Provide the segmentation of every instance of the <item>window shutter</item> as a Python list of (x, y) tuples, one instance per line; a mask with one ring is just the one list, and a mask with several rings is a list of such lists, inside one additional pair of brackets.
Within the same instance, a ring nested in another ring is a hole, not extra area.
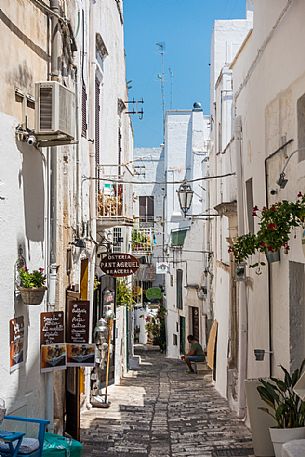
[(87, 135), (87, 98), (86, 87), (84, 83), (82, 85), (82, 128), (81, 135), (84, 137), (88, 136)]
[(147, 199), (147, 221), (153, 221), (154, 219), (154, 196), (148, 196)]
[(181, 269), (177, 269), (176, 272), (176, 304), (178, 309), (183, 309), (183, 285), (183, 270)]
[[(99, 180), (100, 176), (100, 168), (98, 167), (100, 164), (100, 83), (98, 79), (99, 78), (96, 78), (95, 83), (95, 150), (96, 172), (96, 176)], [(97, 181), (96, 189), (100, 189), (100, 183), (101, 182)]]

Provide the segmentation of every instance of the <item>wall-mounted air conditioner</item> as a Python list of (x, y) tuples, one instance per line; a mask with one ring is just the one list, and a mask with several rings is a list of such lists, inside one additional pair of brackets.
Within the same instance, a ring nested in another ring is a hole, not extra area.
[(35, 134), (38, 138), (48, 140), (55, 140), (60, 139), (73, 140), (75, 137), (75, 96), (73, 92), (61, 84), (55, 81), (47, 81), (45, 82), (37, 82), (35, 85), (35, 93), (36, 97), (35, 108)]

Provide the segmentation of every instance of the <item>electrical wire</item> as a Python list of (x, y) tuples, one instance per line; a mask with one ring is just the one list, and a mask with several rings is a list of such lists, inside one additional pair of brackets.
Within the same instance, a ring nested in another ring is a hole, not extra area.
[(90, 180), (97, 180), (115, 183), (120, 184), (126, 184), (145, 185), (149, 185), (156, 184), (160, 185), (171, 184), (181, 184), (187, 182), (187, 183), (191, 183), (204, 180), (217, 179), (219, 179), (231, 176), (235, 176), (237, 174), (234, 172), (230, 173), (228, 173), (221, 175), (209, 176), (191, 179), (185, 179), (178, 181), (147, 181), (143, 182), (133, 181), (127, 181), (116, 179), (110, 178), (90, 177), (84, 176), (82, 177), (83, 181)]
[(54, 11), (47, 5), (41, 0), (30, 0), (39, 7), (43, 9), (46, 13), (54, 16), (61, 21), (65, 23), (69, 22), (67, 20), (67, 19), (58, 14)]

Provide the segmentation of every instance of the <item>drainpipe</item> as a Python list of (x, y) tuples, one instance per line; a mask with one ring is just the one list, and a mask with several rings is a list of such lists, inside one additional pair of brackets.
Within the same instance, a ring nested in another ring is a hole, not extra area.
[[(239, 314), (238, 331), (239, 337), (238, 360), (238, 418), (245, 418), (246, 403), (245, 390), (245, 381), (247, 374), (247, 352), (248, 348), (247, 333), (247, 313), (246, 290), (246, 285), (244, 281), (240, 281), (238, 284), (238, 306)], [(236, 147), (236, 161), (237, 165), (236, 169), (237, 177), (237, 200), (238, 234), (243, 235), (245, 231), (244, 222), (244, 202), (243, 187), (242, 164), (242, 127), (241, 118), (239, 115), (235, 120), (234, 131), (234, 135)]]
[[(95, 56), (96, 43), (95, 42), (94, 15), (94, 2), (90, 2), (89, 17), (90, 42), (89, 47), (90, 51), (89, 62), (89, 117), (88, 121), (89, 127), (88, 133), (90, 141), (89, 142), (89, 170), (91, 178), (95, 178), (96, 176), (95, 141), (91, 141), (95, 138), (95, 79), (96, 75)], [(96, 183), (98, 182), (90, 178), (89, 183), (89, 209), (90, 225), (89, 229), (90, 233), (90, 237), (96, 240)], [(96, 246), (91, 242), (92, 249), (90, 262), (89, 293), (91, 315), (93, 316), (93, 304), (94, 284), (96, 255)], [(87, 400), (89, 403), (90, 397), (90, 370), (87, 370), (86, 386), (87, 394)], [(92, 328), (96, 323), (91, 321), (89, 324), (90, 335), (92, 335)]]
[[(50, 248), (49, 261), (50, 262), (48, 284), (49, 288), (48, 293), (48, 310), (54, 310), (56, 298), (57, 275), (56, 254), (57, 207), (57, 148), (52, 146), (49, 150), (50, 158), (49, 157), (50, 174), (50, 207), (49, 216), (50, 220), (49, 243)], [(59, 78), (59, 51), (60, 47), (59, 45), (61, 36), (58, 16), (52, 15), (51, 20), (51, 79), (57, 81)], [(45, 415), (50, 422), (48, 429), (53, 432), (54, 428), (54, 377), (52, 372), (46, 374), (46, 392)], [(59, 4), (58, 0), (50, 0), (50, 7), (52, 11), (59, 15)]]

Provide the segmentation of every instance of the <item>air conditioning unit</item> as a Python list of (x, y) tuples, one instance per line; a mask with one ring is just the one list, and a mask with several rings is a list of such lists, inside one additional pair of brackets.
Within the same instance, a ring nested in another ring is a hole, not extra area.
[(73, 140), (75, 137), (75, 94), (70, 90), (61, 84), (55, 81), (48, 81), (44, 82), (37, 82), (35, 85), (35, 93), (36, 97), (35, 108), (35, 135), (41, 140)]

